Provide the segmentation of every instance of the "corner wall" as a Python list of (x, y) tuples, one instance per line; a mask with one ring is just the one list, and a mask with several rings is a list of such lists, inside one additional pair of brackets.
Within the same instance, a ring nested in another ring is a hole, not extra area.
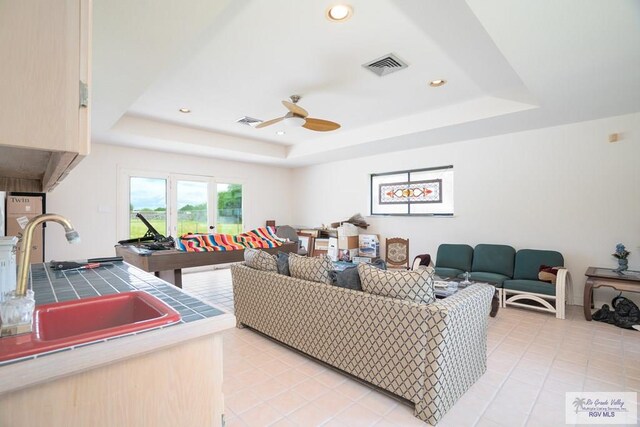
[[(573, 303), (581, 305), (585, 271), (588, 266), (616, 267), (616, 261), (611, 255), (617, 242), (623, 242), (631, 252), (629, 269), (640, 270), (640, 113), (629, 115), (436, 146), (296, 169), (293, 174), (293, 224), (315, 226), (346, 219), (357, 212), (367, 215), (369, 207), (369, 174), (374, 173), (439, 166), (453, 164), (455, 176), (455, 216), (451, 218), (417, 217), (367, 217), (371, 226), (367, 232), (380, 234), (382, 245), (387, 237), (406, 237), (410, 239), (411, 257), (425, 252), (435, 256), (439, 243), (493, 243), (513, 245), (516, 249), (525, 248), (553, 249), (562, 252), (573, 279)], [(597, 290), (597, 302), (610, 302), (613, 292)], [(622, 140), (616, 143), (608, 143), (608, 133), (622, 133)]]
[(62, 227), (52, 223), (46, 229), (46, 261), (57, 260), (84, 259), (94, 257), (115, 256), (114, 246), (118, 239), (116, 227), (117, 217), (117, 194), (118, 168), (241, 179), (244, 183), (245, 201), (245, 230), (264, 225), (266, 219), (275, 219), (279, 224), (290, 223), (291, 201), (289, 196), (291, 187), (291, 169), (201, 157), (181, 155), (93, 143), (91, 153), (74, 168), (66, 179), (47, 196), (47, 210), (67, 217), (81, 235), (81, 243), (74, 245), (67, 244)]

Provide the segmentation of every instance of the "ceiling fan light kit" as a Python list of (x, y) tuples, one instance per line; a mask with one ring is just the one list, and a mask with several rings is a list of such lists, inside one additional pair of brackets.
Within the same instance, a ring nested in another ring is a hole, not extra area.
[(303, 126), (306, 122), (305, 118), (295, 115), (290, 116), (284, 119), (285, 124), (291, 127), (299, 127)]

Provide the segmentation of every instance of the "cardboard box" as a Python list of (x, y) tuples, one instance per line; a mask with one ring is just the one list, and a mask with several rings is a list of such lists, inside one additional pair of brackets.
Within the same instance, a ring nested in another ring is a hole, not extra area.
[(359, 240), (358, 236), (345, 236), (341, 237), (338, 237), (338, 248), (341, 249), (355, 249), (359, 248)]
[(372, 258), (376, 258), (379, 257), (380, 247), (378, 235), (372, 234), (359, 234), (359, 255), (360, 257), (364, 256)]
[(337, 231), (338, 237), (358, 236), (359, 232), (358, 233), (358, 229), (355, 225), (348, 223), (343, 223), (341, 226), (337, 227)]
[(337, 261), (338, 259), (338, 239), (336, 238), (329, 238), (328, 248), (327, 253), (331, 260), (333, 261)]
[(316, 239), (315, 240), (315, 246), (314, 250), (325, 251), (327, 251), (329, 247), (329, 239), (327, 238), (318, 238)]
[(373, 258), (367, 257), (354, 256), (353, 258), (352, 256), (352, 262), (356, 264), (363, 263), (371, 263)]
[[(43, 213), (43, 196), (24, 196), (7, 194), (6, 199), (6, 234), (9, 236), (17, 236), (23, 232), (20, 222), (28, 220)], [(34, 232), (31, 250), (31, 263), (40, 263), (44, 262), (44, 245), (43, 226), (39, 225)], [(21, 243), (19, 243), (17, 249), (17, 262), (19, 262), (21, 255)]]
[(10, 193), (6, 195), (6, 213), (7, 217), (11, 215), (33, 217), (42, 213), (43, 205), (43, 201), (42, 196), (17, 196)]

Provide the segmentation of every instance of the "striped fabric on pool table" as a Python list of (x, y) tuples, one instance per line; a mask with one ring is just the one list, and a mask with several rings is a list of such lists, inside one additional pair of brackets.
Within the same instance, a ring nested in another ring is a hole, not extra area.
[(176, 249), (188, 252), (204, 252), (219, 251), (242, 250), (245, 248), (272, 248), (281, 246), (286, 240), (282, 239), (277, 236), (273, 227), (261, 227), (238, 235), (220, 234), (185, 234), (176, 240)]

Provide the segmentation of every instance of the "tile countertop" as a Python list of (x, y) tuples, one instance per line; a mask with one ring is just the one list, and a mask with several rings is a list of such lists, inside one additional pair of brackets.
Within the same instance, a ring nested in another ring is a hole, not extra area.
[[(82, 351), (103, 353), (106, 348), (117, 348), (128, 342), (133, 343), (128, 352), (119, 347), (112, 360), (136, 355), (136, 342), (147, 343), (140, 348), (140, 353), (153, 349), (154, 345), (148, 342), (154, 340), (151, 336), (160, 337), (156, 339), (158, 348), (201, 336), (215, 333), (235, 326), (235, 316), (213, 306), (158, 278), (153, 275), (123, 262), (114, 262), (113, 265), (86, 270), (74, 270), (60, 271), (54, 270), (47, 264), (35, 264), (31, 266), (30, 287), (34, 292), (36, 305), (73, 300), (136, 290), (145, 291), (161, 300), (179, 312), (182, 318), (179, 323), (102, 340), (0, 363), (0, 394), (11, 390), (10, 379), (4, 374), (30, 364), (48, 364), (58, 366), (61, 355), (68, 360), (71, 353), (81, 356)], [(50, 379), (90, 368), (91, 363), (82, 363), (76, 368), (72, 367), (73, 363), (66, 363), (67, 367), (57, 375), (46, 375)], [(42, 382), (37, 376), (29, 375), (33, 377), (31, 382), (27, 381), (26, 385)], [(102, 357), (102, 364), (110, 362), (104, 353)], [(26, 383), (22, 382), (19, 388), (24, 388)], [(92, 356), (97, 359), (101, 357)]]
[(68, 270), (64, 271), (54, 270), (47, 264), (34, 264), (31, 268), (31, 279), (30, 288), (34, 291), (36, 304), (39, 305), (138, 290), (145, 291), (158, 298), (179, 312), (182, 318), (181, 323), (186, 323), (205, 318), (221, 315), (225, 312), (220, 310), (151, 274), (122, 262), (114, 262), (113, 265), (86, 270)]

